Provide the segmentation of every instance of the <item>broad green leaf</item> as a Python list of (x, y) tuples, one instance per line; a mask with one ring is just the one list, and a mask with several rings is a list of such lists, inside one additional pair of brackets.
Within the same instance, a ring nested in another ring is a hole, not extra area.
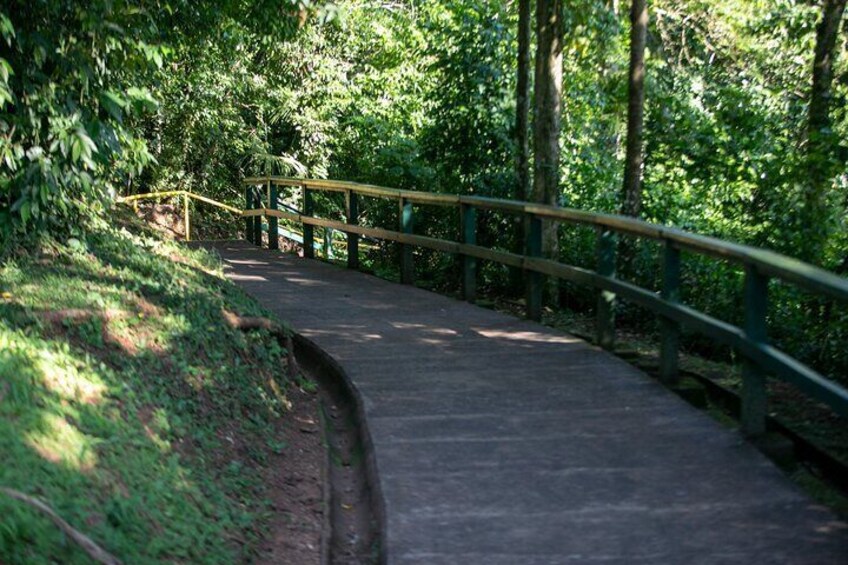
[(114, 91), (106, 91), (101, 94), (101, 102), (108, 113), (119, 122), (123, 120), (123, 109), (126, 107), (127, 103), (126, 99), (118, 93)]
[(2, 35), (6, 42), (8, 46), (11, 46), (11, 40), (16, 37), (15, 29), (11, 21), (8, 16), (4, 13), (0, 13), (0, 35)]
[(126, 92), (129, 99), (138, 109), (143, 110), (152, 111), (158, 109), (158, 103), (156, 100), (147, 88), (129, 87)]
[(71, 142), (71, 152), (72, 162), (78, 162), (81, 155), (83, 149), (83, 145), (79, 138), (74, 138)]
[(31, 205), (30, 201), (26, 200), (20, 206), (19, 210), (21, 217), (22, 222), (25, 226), (27, 224), (31, 216), (30, 209), (31, 211)]

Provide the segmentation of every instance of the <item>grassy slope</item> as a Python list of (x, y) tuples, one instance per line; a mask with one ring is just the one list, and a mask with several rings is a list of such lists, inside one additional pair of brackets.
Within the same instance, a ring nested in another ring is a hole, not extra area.
[[(267, 507), (259, 475), (268, 454), (283, 448), (273, 433), (287, 402), (269, 381), (282, 382), (283, 349), (265, 333), (243, 334), (223, 324), (222, 307), (243, 315), (264, 315), (259, 306), (222, 277), (220, 264), (209, 254), (165, 242), (138, 228), (105, 228), (80, 245), (45, 245), (39, 253), (6, 260), (0, 272), (0, 484), (42, 498), (64, 518), (128, 564), (166, 560), (214, 563), (227, 563), (251, 557), (261, 534)], [(0, 563), (88, 563), (84, 553), (65, 539), (45, 517), (0, 493)], [(63, 309), (83, 310), (83, 314), (54, 314)]]

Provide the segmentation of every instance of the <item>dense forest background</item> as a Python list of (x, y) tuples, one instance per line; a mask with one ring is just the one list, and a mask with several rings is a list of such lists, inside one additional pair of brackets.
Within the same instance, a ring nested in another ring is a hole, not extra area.
[[(337, 178), (402, 188), (517, 198), (515, 107), (518, 17), (517, 3), (467, 0), (341, 0), (336, 3), (160, 0), (5, 1), (0, 12), (0, 227), (5, 249), (43, 235), (79, 237), (110, 208), (117, 194), (184, 189), (241, 204), (241, 177), (264, 174)], [(810, 181), (808, 119), (817, 26), (822, 17), (822, 2), (797, 0), (657, 0), (649, 3), (645, 89), (643, 219), (784, 252), (843, 274), (848, 273), (848, 104), (848, 35), (840, 25), (834, 50), (829, 127), (823, 131), (815, 166), (827, 189), (813, 216), (804, 204)], [(629, 5), (617, 0), (569, 0), (563, 7), (563, 83), (559, 205), (615, 213), (621, 209), (628, 97)], [(841, 371), (848, 366), (848, 354), (839, 346), (848, 334), (848, 314), (829, 303), (776, 288), (774, 339), (807, 361)], [(741, 272), (687, 258), (683, 298), (705, 311), (737, 323), (741, 315)], [(574, 264), (593, 265), (594, 233), (562, 227), (559, 257)], [(645, 243), (622, 276), (656, 287), (658, 250)], [(492, 217), (481, 223), (480, 244), (515, 248), (513, 219)], [(438, 236), (455, 232), (456, 218), (427, 210), (415, 228)], [(452, 259), (430, 254), (417, 263), (427, 273), (451, 272)], [(494, 267), (485, 267), (488, 289), (508, 293), (511, 277)], [(374, 205), (363, 212), (366, 222), (392, 226), (394, 209)], [(564, 291), (572, 308), (590, 307), (591, 298)], [(340, 207), (329, 201), (323, 204), (328, 215)], [(219, 218), (209, 211), (202, 222)]]

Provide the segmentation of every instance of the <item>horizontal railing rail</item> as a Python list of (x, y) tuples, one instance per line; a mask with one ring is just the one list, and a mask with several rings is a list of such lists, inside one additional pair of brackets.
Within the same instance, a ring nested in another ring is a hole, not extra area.
[(157, 200), (162, 198), (175, 197), (183, 197), (183, 205), (185, 240), (190, 241), (190, 234), (191, 228), (189, 199), (193, 199), (228, 211), (237, 214), (241, 215), (243, 210), (192, 192), (184, 190), (178, 190), (174, 191), (167, 191), (137, 194), (126, 196), (118, 197), (116, 202), (135, 205), (142, 200)]
[(450, 206), (469, 205), (477, 208), (524, 214), (571, 223), (604, 227), (616, 232), (658, 240), (669, 240), (684, 249), (702, 254), (735, 261), (741, 264), (753, 264), (769, 276), (781, 279), (816, 293), (848, 301), (848, 281), (844, 278), (796, 259), (771, 251), (726, 241), (717, 238), (690, 233), (680, 229), (657, 225), (633, 218), (519, 201), (476, 196), (464, 196), (395, 189), (343, 181), (294, 179), (278, 177), (251, 177), (244, 180), (244, 184), (272, 184), (281, 186), (302, 187), (321, 191), (344, 192), (349, 190), (365, 196), (404, 199), (412, 203)]
[[(243, 210), (204, 196), (184, 190), (173, 190), (138, 194), (123, 196), (117, 198), (118, 203), (135, 205), (139, 202), (145, 200), (160, 200), (164, 198), (183, 198), (184, 227), (186, 241), (190, 241), (190, 231), (191, 227), (190, 216), (190, 209), (188, 205), (188, 200), (193, 199), (225, 210), (241, 216), (256, 216), (255, 211), (245, 214)], [(303, 244), (302, 234), (282, 228), (278, 228), (277, 235), (296, 243)], [(332, 255), (331, 246), (338, 246), (346, 247), (346, 242), (327, 239), (322, 245), (314, 244), (314, 248), (322, 249), (325, 256)], [(277, 199), (277, 206), (287, 210), (299, 217), (301, 211), (294, 207), (284, 203)]]
[[(598, 289), (597, 342), (610, 350), (614, 341), (614, 301), (620, 297), (654, 312), (661, 319), (660, 378), (670, 385), (677, 381), (681, 325), (739, 351), (743, 355), (742, 428), (748, 435), (760, 435), (766, 430), (766, 374), (773, 374), (829, 406), (842, 417), (848, 417), (848, 390), (768, 343), (766, 327), (768, 285), (770, 278), (784, 281), (816, 295), (848, 302), (848, 279), (781, 254), (626, 217), (511, 200), (404, 190), (343, 181), (273, 177), (244, 178), (246, 231), (251, 242), (261, 244), (261, 220), (265, 217), (274, 232), (279, 218), (303, 224), (304, 256), (313, 257), (314, 227), (337, 230), (348, 234), (348, 267), (359, 267), (358, 241), (363, 236), (400, 243), (401, 283), (413, 283), (412, 246), (456, 254), (463, 258), (462, 281), (464, 299), (475, 301), (477, 260), (487, 260), (525, 270), (527, 317), (541, 319), (543, 274)], [(681, 250), (734, 263), (745, 268), (745, 322), (741, 328), (680, 303)], [(615, 277), (615, 233), (649, 239), (663, 243), (663, 286), (659, 293)], [(542, 220), (548, 220), (594, 227), (597, 232), (597, 264), (594, 270), (542, 258)], [(529, 221), (524, 255), (476, 245), (477, 210), (489, 210), (520, 215)], [(460, 210), (460, 241), (455, 241), (413, 234), (413, 204), (455, 207)], [(398, 202), (398, 229), (359, 226), (358, 197), (388, 198)], [(337, 192), (345, 195), (345, 221), (315, 217), (313, 192)], [(279, 209), (278, 198), (280, 186), (302, 190), (300, 212)], [(272, 249), (278, 244), (269, 240)]]
[(146, 199), (157, 199), (165, 197), (170, 197), (181, 196), (197, 200), (223, 209), (234, 213), (241, 214), (243, 210), (192, 192), (183, 190), (169, 191), (146, 193), (120, 197), (116, 200), (120, 203), (126, 203)]

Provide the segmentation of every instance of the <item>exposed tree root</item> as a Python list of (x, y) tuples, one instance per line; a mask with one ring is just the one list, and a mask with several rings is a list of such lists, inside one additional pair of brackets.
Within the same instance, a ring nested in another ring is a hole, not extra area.
[(287, 376), (290, 378), (295, 378), (299, 372), (295, 358), (293, 341), (290, 332), (286, 331), (283, 327), (267, 318), (261, 317), (242, 317), (225, 309), (221, 311), (224, 319), (231, 328), (246, 331), (266, 330), (277, 339), (285, 348), (287, 352)]
[(120, 565), (121, 561), (101, 548), (90, 538), (74, 528), (64, 520), (51, 508), (43, 502), (16, 490), (4, 487), (0, 487), (0, 491), (12, 498), (20, 501), (38, 510), (45, 515), (69, 538), (84, 550), (89, 557), (98, 562), (107, 565)]

